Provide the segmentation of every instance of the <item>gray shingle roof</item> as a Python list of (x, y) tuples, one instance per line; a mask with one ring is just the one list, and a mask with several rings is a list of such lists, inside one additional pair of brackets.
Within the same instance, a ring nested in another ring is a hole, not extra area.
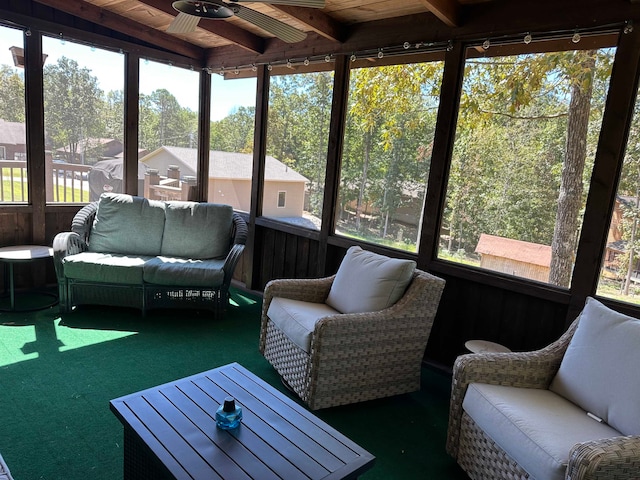
[[(210, 151), (210, 176), (216, 178), (239, 179), (249, 179), (252, 177), (253, 161), (253, 155), (251, 154), (217, 151)], [(294, 182), (306, 182), (309, 180), (272, 156), (266, 156), (266, 162), (265, 179)], [(197, 150), (189, 148), (167, 146), (163, 146), (148, 155), (154, 155), (158, 153), (163, 149), (184, 163), (195, 171), (197, 163)]]
[(14, 122), (8, 122), (0, 119), (0, 144), (7, 145), (26, 145), (26, 132), (24, 123)]

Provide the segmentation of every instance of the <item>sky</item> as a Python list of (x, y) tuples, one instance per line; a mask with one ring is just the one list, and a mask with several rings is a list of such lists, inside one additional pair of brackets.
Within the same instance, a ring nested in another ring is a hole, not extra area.
[[(113, 90), (122, 90), (124, 83), (124, 55), (118, 53), (78, 44), (71, 41), (46, 36), (43, 40), (43, 53), (47, 55), (46, 64), (56, 63), (60, 57), (65, 56), (74, 60), (82, 67), (88, 68), (98, 80), (101, 89), (106, 92)], [(163, 88), (167, 90), (176, 98), (180, 105), (194, 111), (198, 111), (199, 72), (171, 66), (148, 60), (142, 60), (140, 67), (140, 91), (144, 94), (149, 94), (158, 89)], [(211, 120), (218, 120), (223, 118), (240, 106), (254, 106), (256, 79), (244, 79), (224, 80), (220, 75), (212, 74), (212, 93)], [(10, 28), (0, 27), (0, 64), (14, 65), (9, 47), (14, 46), (23, 47), (23, 31)]]

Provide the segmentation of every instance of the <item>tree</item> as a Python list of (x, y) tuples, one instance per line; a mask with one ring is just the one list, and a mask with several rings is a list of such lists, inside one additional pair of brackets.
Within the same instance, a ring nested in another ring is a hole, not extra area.
[(97, 78), (86, 68), (80, 68), (77, 62), (62, 56), (56, 64), (44, 66), (44, 100), (45, 122), (48, 134), (53, 141), (55, 147), (64, 148), (69, 160), (74, 162), (78, 155), (80, 143), (94, 137), (98, 137), (104, 130), (103, 119), (99, 113), (101, 104), (102, 92), (98, 86)]
[(197, 113), (180, 106), (176, 98), (166, 89), (159, 89), (154, 91), (149, 95), (141, 95), (139, 114), (139, 132), (140, 144), (144, 149), (154, 150), (162, 146), (173, 146), (191, 148), (196, 148), (197, 132)]
[(0, 99), (0, 119), (11, 122), (25, 122), (25, 98), (24, 81), (21, 75), (13, 68), (7, 65), (0, 65), (0, 92), (2, 92)]
[[(445, 213), (452, 243), (458, 232), (467, 231), (468, 239), (458, 238), (458, 244), (474, 248), (480, 233), (488, 233), (552, 246), (551, 283), (567, 287), (571, 277), (575, 247), (580, 226), (580, 211), (586, 201), (583, 186), (590, 172), (588, 155), (597, 129), (588, 127), (599, 124), (612, 58), (610, 50), (578, 51), (476, 59), (467, 62), (452, 170), (456, 182), (449, 181), (449, 194)], [(463, 165), (466, 172), (474, 171), (474, 175), (466, 175), (458, 170)], [(594, 109), (591, 101), (594, 92), (598, 92)], [(548, 207), (557, 202), (557, 211)]]
[(582, 206), (583, 184), (583, 177), (586, 155), (587, 136), (596, 60), (596, 51), (576, 51), (574, 63), (568, 70), (570, 76), (571, 96), (568, 113), (566, 152), (563, 166), (554, 233), (553, 238), (549, 282), (555, 285), (568, 287), (570, 283), (579, 224), (578, 214)]

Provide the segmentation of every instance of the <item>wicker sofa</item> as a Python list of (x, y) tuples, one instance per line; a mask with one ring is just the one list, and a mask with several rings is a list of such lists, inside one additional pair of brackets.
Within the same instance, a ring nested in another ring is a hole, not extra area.
[(468, 354), (458, 357), (454, 365), (447, 444), (447, 451), (473, 479), (522, 479), (533, 478), (549, 480), (640, 479), (640, 378), (637, 373), (640, 362), (640, 321), (613, 311), (590, 297), (582, 312), (560, 339), (541, 350), (522, 353), (488, 353)]
[[(369, 400), (420, 390), (421, 363), (445, 283), (443, 279), (417, 269), (413, 261), (393, 259), (362, 250), (358, 247), (350, 247), (336, 275), (318, 279), (280, 279), (269, 282), (264, 292), (259, 350), (280, 375), (283, 381), (313, 410)], [(398, 274), (390, 274), (389, 264)]]
[(144, 313), (153, 307), (204, 308), (211, 309), (217, 315), (222, 314), (228, 304), (230, 282), (237, 263), (243, 251), (247, 235), (246, 223), (230, 206), (210, 203), (156, 201), (130, 195), (106, 193), (101, 195), (100, 199), (83, 207), (74, 217), (70, 231), (58, 234), (53, 241), (54, 261), (59, 288), (60, 307), (63, 312), (69, 312), (73, 306), (84, 304), (123, 306), (139, 308)]

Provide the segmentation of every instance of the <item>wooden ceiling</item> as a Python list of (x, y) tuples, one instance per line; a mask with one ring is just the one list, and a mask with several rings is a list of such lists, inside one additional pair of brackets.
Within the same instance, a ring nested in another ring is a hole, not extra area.
[(502, 35), (549, 29), (593, 28), (640, 17), (640, 5), (631, 0), (327, 0), (324, 9), (317, 9), (260, 3), (246, 3), (242, 5), (284, 22), (307, 33), (306, 39), (297, 43), (285, 43), (267, 32), (237, 17), (221, 20), (201, 19), (195, 32), (187, 34), (170, 34), (165, 31), (177, 13), (172, 7), (172, 0), (32, 0), (35, 2), (107, 28), (146, 44), (192, 59), (199, 65), (215, 68), (273, 62), (289, 58), (343, 54), (370, 49), (389, 48), (407, 44), (444, 42), (459, 39), (479, 38), (483, 35)]

